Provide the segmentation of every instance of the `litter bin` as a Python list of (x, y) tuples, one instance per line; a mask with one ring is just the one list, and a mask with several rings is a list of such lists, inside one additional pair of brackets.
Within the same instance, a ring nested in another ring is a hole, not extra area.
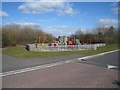
[(25, 49), (29, 51), (30, 51), (30, 46), (27, 44)]

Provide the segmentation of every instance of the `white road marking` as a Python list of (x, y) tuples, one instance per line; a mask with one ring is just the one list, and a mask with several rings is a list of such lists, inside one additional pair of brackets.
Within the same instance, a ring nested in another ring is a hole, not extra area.
[(80, 61), (83, 59), (87, 59), (90, 58), (88, 59), (93, 58), (99, 56), (100, 56), (110, 53), (115, 52), (120, 50), (113, 50), (115, 51), (111, 51), (102, 53), (95, 55), (88, 56), (80, 58), (77, 59)]
[(70, 60), (66, 61), (62, 61), (54, 63), (47, 64), (38, 66), (31, 67), (23, 69), (16, 70), (12, 71), (4, 72), (0, 74), (1, 77), (15, 74), (26, 72), (35, 70), (45, 68), (51, 67), (59, 65), (66, 63), (68, 63), (72, 61)]
[(109, 69), (114, 69), (119, 67), (114, 65), (109, 65), (109, 63), (107, 67)]
[[(54, 63), (48, 64), (37, 66), (27, 68), (23, 69), (22, 69), (11, 71), (0, 73), (0, 77), (11, 75), (21, 73), (35, 70), (44, 68), (51, 67), (63, 64), (73, 62), (73, 60), (68, 60), (66, 61), (62, 61)], [(79, 59), (81, 61), (83, 59), (94, 58), (95, 57), (109, 53), (111, 53), (119, 50), (115, 50), (113, 51), (107, 52), (95, 55), (83, 57), (81, 58), (76, 58), (78, 62)]]

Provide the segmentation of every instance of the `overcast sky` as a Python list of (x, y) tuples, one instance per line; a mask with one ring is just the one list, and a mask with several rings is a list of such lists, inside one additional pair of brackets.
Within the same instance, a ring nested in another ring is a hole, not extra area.
[(79, 28), (80, 28), (84, 31), (96, 27), (96, 25), (102, 25), (109, 26), (114, 25), (112, 26), (117, 26), (118, 20), (117, 21), (118, 14), (118, 10), (117, 3), (111, 2), (3, 2), (2, 5), (2, 11), (0, 11), (1, 18), (3, 19), (2, 24), (5, 25), (11, 23), (16, 23), (22, 25), (35, 25), (39, 26), (46, 32), (52, 33), (52, 34), (56, 36), (63, 35), (68, 35), (73, 33)]

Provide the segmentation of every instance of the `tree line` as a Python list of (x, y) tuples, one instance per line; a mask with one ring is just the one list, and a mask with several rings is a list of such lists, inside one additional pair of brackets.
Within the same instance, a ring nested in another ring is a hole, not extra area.
[[(36, 42), (38, 38), (38, 37), (42, 37), (40, 39), (40, 43), (50, 43), (54, 41), (52, 40), (57, 40), (57, 37), (56, 37), (51, 34), (45, 32), (39, 27), (34, 27), (36, 26), (32, 27), (22, 26), (15, 24), (9, 24), (11, 25), (7, 25), (2, 27), (1, 26), (0, 33), (2, 32), (2, 34), (1, 34), (0, 35), (2, 35), (2, 43), (2, 47), (14, 46), (19, 45), (23, 45), (36, 43)], [(82, 29), (79, 29), (73, 34), (69, 36), (69, 40), (79, 39), (79, 41), (81, 41), (85, 43), (87, 42), (87, 39), (91, 39), (91, 40), (93, 44), (96, 43), (120, 43), (120, 37), (118, 37), (120, 34), (120, 30), (112, 26), (110, 27), (99, 26), (95, 28), (90, 32), (85, 33), (80, 30)]]
[[(38, 37), (41, 37), (40, 42), (41, 43), (49, 42), (49, 43), (53, 41), (55, 37), (51, 34), (44, 32), (43, 31), (40, 27), (38, 28), (39, 27), (34, 27), (22, 26), (15, 24), (11, 24), (9, 25), (4, 26), (0, 29), (2, 29), (2, 47), (14, 46), (19, 45), (23, 45), (37, 43), (38, 41)], [(48, 39), (46, 41), (46, 35)]]
[(90, 32), (88, 33), (89, 32), (85, 33), (80, 30), (82, 29), (79, 29), (75, 32), (76, 33), (69, 36), (70, 40), (78, 39), (82, 42), (86, 43), (87, 42), (87, 38), (89, 42), (90, 38), (93, 44), (96, 43), (120, 43), (119, 39), (120, 40), (119, 38), (118, 40), (119, 37), (117, 36), (120, 36), (120, 30), (112, 26), (110, 27), (99, 26), (97, 27)]

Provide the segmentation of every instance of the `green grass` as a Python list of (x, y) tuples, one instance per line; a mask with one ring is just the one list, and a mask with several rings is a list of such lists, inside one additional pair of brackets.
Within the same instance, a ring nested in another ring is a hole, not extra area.
[(118, 44), (105, 44), (107, 45), (103, 47), (100, 47), (96, 50), (87, 50), (79, 51), (81, 50), (77, 51), (71, 51), (57, 52), (33, 52), (25, 50), (24, 47), (14, 47), (3, 50), (3, 52), (1, 53), (8, 55), (21, 58), (47, 58), (57, 56), (65, 55), (76, 54), (87, 55), (91, 55), (98, 54), (104, 52), (115, 50), (119, 49), (118, 48)]
[(2, 52), (2, 50), (0, 50), (0, 55)]

